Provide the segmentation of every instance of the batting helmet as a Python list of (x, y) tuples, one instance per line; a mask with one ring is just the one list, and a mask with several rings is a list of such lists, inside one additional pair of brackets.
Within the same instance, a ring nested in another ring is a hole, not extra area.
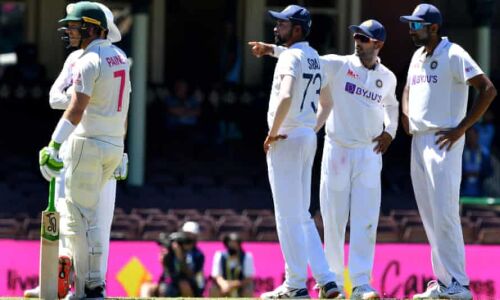
[(106, 16), (103, 10), (95, 3), (87, 1), (83, 1), (77, 3), (73, 5), (68, 5), (67, 10), (67, 14), (65, 18), (59, 20), (59, 23), (66, 23), (70, 21), (80, 22), (84, 23), (93, 24), (100, 27), (105, 30), (108, 30), (108, 26)]

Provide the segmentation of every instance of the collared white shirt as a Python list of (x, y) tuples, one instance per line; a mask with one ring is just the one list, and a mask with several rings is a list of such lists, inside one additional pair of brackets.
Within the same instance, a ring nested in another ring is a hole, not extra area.
[(314, 128), (316, 124), (316, 113), (318, 105), (320, 91), (324, 84), (324, 75), (321, 67), (318, 52), (309, 46), (308, 42), (301, 42), (293, 44), (290, 48), (285, 48), (279, 57), (275, 69), (269, 104), (268, 115), (268, 125), (271, 129), (276, 111), (279, 104), (279, 95), (281, 83), (284, 75), (289, 75), (294, 77), (294, 83), (290, 110), (286, 116), (279, 130), (279, 134), (285, 134), (296, 128)]
[(330, 54), (321, 57), (321, 62), (325, 72), (333, 100), (333, 108), (326, 122), (326, 140), (335, 142), (346, 147), (359, 147), (373, 144), (372, 140), (386, 130), (394, 139), (398, 123), (398, 102), (395, 95), (395, 90), (397, 81), (395, 75), (379, 61), (373, 70), (365, 68), (356, 54), (344, 56)]
[(125, 133), (125, 123), (129, 105), (129, 96), (131, 89), (129, 72), (130, 66), (126, 56), (122, 50), (111, 44), (109, 40), (98, 39), (91, 42), (82, 53), (75, 64), (75, 70), (73, 73), (73, 83), (75, 91), (90, 96), (90, 101), (84, 113), (81, 121), (78, 125), (74, 132), (75, 135), (86, 137), (124, 137)]
[(409, 89), (409, 115), (410, 131), (414, 133), (432, 130), (456, 127), (466, 115), (469, 86), (468, 88), (467, 80), (484, 73), (477, 64), (463, 48), (456, 44), (449, 42), (447, 38), (443, 37), (431, 56), (427, 56), (424, 46), (420, 48), (413, 54), (407, 77), (407, 85)]

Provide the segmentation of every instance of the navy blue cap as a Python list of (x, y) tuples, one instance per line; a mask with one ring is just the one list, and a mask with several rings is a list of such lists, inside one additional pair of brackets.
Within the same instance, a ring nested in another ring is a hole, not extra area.
[(438, 8), (431, 4), (419, 4), (410, 16), (401, 16), (400, 19), (401, 22), (422, 22), (431, 24), (435, 24), (442, 25), (442, 16)]
[(358, 26), (359, 25), (350, 25), (349, 28), (352, 32), (357, 33), (359, 33), (367, 36), (373, 39), (384, 42), (386, 37), (386, 32), (384, 27), (381, 23), (376, 20), (371, 19), (365, 21)]
[(268, 11), (272, 18), (285, 21), (289, 21), (300, 24), (304, 29), (306, 35), (308, 34), (312, 23), (311, 16), (308, 10), (302, 6), (294, 5), (288, 5), (284, 10), (280, 12), (274, 11)]

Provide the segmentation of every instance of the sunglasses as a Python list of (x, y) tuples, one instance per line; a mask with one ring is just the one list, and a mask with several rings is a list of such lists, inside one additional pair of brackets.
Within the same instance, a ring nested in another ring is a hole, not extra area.
[(372, 40), (371, 38), (367, 36), (362, 34), (357, 33), (353, 35), (353, 38), (356, 40), (358, 40), (363, 43), (367, 43), (371, 41)]
[(425, 26), (430, 25), (429, 23), (421, 22), (409, 22), (409, 28), (414, 31), (416, 31), (420, 30)]

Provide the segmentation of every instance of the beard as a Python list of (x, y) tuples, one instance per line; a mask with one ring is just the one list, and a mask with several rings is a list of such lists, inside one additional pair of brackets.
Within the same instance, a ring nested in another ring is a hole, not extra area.
[(359, 50), (356, 46), (355, 51), (355, 55), (359, 57), (360, 59), (365, 60), (371, 60), (375, 55), (375, 51), (372, 49), (365, 49), (359, 48)]
[(278, 35), (280, 34), (275, 34), (274, 38), (275, 40), (275, 44), (279, 46), (281, 45), (285, 45), (290, 39), (292, 35), (292, 33), (291, 31), (289, 32), (283, 36)]
[(416, 36), (411, 36), (412, 40), (415, 45), (415, 46), (419, 47), (424, 46), (428, 43), (429, 39), (430, 38), (420, 38)]

